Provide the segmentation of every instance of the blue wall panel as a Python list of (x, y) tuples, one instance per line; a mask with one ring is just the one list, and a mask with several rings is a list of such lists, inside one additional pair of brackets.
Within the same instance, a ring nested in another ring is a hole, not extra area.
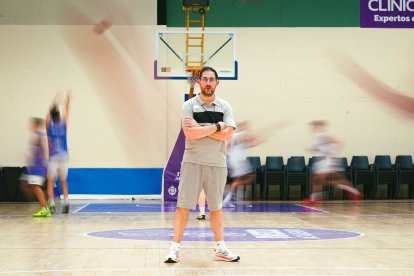
[(71, 168), (68, 175), (69, 191), (70, 194), (86, 194), (119, 195), (161, 195), (162, 176), (163, 168)]

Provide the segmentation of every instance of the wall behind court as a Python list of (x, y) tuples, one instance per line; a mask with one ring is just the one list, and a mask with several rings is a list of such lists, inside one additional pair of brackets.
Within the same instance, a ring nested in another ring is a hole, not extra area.
[[(322, 119), (330, 122), (332, 133), (345, 143), (340, 155), (350, 158), (354, 155), (368, 155), (371, 162), (376, 154), (389, 154), (393, 158), (399, 154), (414, 154), (411, 137), (414, 133), (414, 126), (409, 118), (367, 94), (343, 76), (337, 68), (338, 54), (345, 54), (353, 58), (380, 80), (410, 96), (414, 96), (414, 83), (409, 75), (413, 67), (410, 61), (413, 56), (414, 39), (410, 35), (409, 30), (362, 29), (358, 28), (231, 28), (237, 35), (237, 53), (239, 64), (239, 79), (235, 81), (221, 81), (216, 94), (231, 103), (237, 121), (250, 120), (254, 128), (262, 129), (276, 121), (289, 121), (288, 127), (272, 133), (265, 143), (248, 151), (249, 155), (260, 155), (263, 162), (267, 155), (281, 155), (286, 158), (293, 155), (312, 156), (306, 149), (311, 146), (311, 135), (308, 125), (309, 121)], [(177, 81), (171, 81), (168, 85), (168, 91), (179, 91), (180, 87)], [(180, 108), (174, 108), (175, 114), (172, 118), (180, 116)], [(173, 137), (169, 136), (169, 147), (173, 147)], [(226, 30), (221, 28), (211, 28), (215, 30)], [(167, 92), (170, 97), (173, 93)]]
[[(3, 134), (0, 139), (0, 165), (15, 166), (24, 165), (24, 154), (28, 139), (27, 122), (30, 116), (44, 116), (55, 94), (71, 87), (74, 96), (69, 125), (70, 166), (76, 179), (72, 185), (73, 191), (84, 191), (85, 185), (90, 185), (91, 191), (105, 191), (102, 187), (124, 182), (128, 184), (128, 193), (137, 194), (141, 192), (159, 194), (161, 187), (161, 173), (178, 136), (182, 103), (188, 87), (185, 81), (153, 81), (155, 31), (166, 29), (153, 23), (149, 25), (116, 25), (107, 36), (97, 36), (92, 31), (93, 25), (4, 24), (0, 26), (0, 36), (4, 38), (0, 44), (1, 73), (0, 78), (0, 127)], [(316, 119), (330, 120), (333, 133), (345, 143), (342, 156), (367, 154), (372, 162), (374, 154), (414, 154), (411, 138), (414, 133), (412, 121), (372, 98), (335, 71), (334, 53), (341, 52), (349, 54), (384, 82), (413, 97), (414, 83), (411, 78), (414, 40), (409, 30), (363, 29), (356, 27), (327, 28), (309, 27), (286, 28), (282, 27), (231, 27), (224, 28), (208, 27), (208, 30), (220, 30), (235, 31), (237, 35), (237, 55), (239, 63), (239, 81), (221, 81), (216, 93), (232, 104), (236, 121), (250, 120), (254, 127), (264, 127), (277, 120), (288, 120), (291, 125), (272, 135), (264, 144), (249, 150), (249, 155), (259, 155), (263, 159), (269, 155), (301, 155), (310, 156), (304, 149), (311, 143), (307, 122)], [(110, 170), (125, 170), (126, 174), (117, 181), (104, 175), (113, 175)], [(91, 176), (89, 169), (97, 169), (99, 183), (93, 183), (90, 178), (81, 175), (86, 172)], [(153, 190), (141, 189), (145, 185)], [(181, 9), (176, 14), (184, 16)]]

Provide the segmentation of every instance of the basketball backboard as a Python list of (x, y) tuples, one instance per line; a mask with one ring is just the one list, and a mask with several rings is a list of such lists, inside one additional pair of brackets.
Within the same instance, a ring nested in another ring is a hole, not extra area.
[[(156, 35), (156, 59), (154, 63), (154, 79), (186, 79), (192, 75), (186, 70), (193, 65), (195, 60), (198, 67), (208, 66), (213, 67), (217, 72), (220, 79), (236, 80), (238, 76), (238, 72), (235, 47), (236, 39), (235, 33), (231, 32), (183, 31), (159, 31)], [(201, 42), (203, 38), (204, 43)]]

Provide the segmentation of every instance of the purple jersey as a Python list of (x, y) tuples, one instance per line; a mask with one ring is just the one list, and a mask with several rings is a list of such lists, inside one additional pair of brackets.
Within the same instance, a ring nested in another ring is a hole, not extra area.
[(31, 160), (29, 160), (29, 163), (27, 168), (28, 170), (28, 174), (31, 175), (46, 176), (45, 155), (45, 150), (42, 143), (42, 139), (43, 139), (45, 135), (43, 132), (37, 131), (35, 132), (34, 133), (33, 138), (31, 142)]
[(47, 131), (49, 147), (49, 157), (54, 156), (60, 154), (66, 154), (68, 153), (67, 144), (67, 130), (66, 123), (62, 120), (58, 121), (57, 123), (52, 120), (50, 120), (49, 127), (48, 125)]

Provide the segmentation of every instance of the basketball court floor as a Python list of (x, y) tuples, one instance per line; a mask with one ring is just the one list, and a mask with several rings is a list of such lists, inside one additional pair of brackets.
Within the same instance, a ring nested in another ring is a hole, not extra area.
[(163, 203), (158, 200), (140, 200), (115, 201), (72, 201), (70, 214), (61, 214), (61, 205), (57, 209), (57, 213), (49, 218), (33, 218), (32, 214), (39, 208), (36, 203), (0, 204), (0, 274), (13, 275), (184, 275), (384, 275), (414, 275), (414, 200), (387, 201), (389, 200), (363, 201), (358, 206), (349, 201), (331, 201), (306, 207), (298, 201), (286, 202), (271, 201), (261, 202), (240, 201), (236, 209), (225, 209), (225, 237), (228, 248), (241, 256), (241, 261), (235, 264), (213, 260), (213, 238), (208, 221), (196, 221), (197, 212), (191, 212), (181, 251), (181, 262), (174, 264), (164, 264), (163, 259), (169, 248), (173, 230), (174, 203)]

